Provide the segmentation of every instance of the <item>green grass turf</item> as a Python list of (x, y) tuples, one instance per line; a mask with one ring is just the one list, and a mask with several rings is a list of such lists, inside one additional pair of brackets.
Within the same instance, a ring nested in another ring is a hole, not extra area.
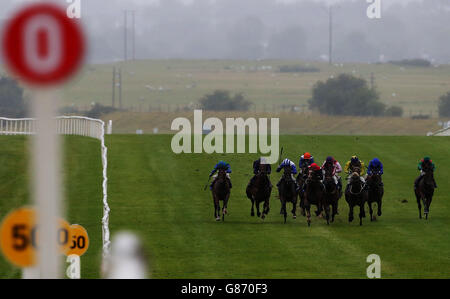
[[(101, 227), (102, 207), (102, 172), (100, 142), (94, 139), (70, 136), (64, 138), (64, 157), (62, 178), (64, 185), (63, 191), (66, 199), (63, 205), (66, 217), (63, 217), (71, 224), (81, 224), (88, 232), (90, 242), (89, 249), (81, 258), (81, 271), (83, 278), (92, 278), (99, 277), (102, 237)], [(30, 139), (22, 136), (0, 136), (0, 218), (3, 219), (8, 213), (17, 208), (30, 205), (31, 201), (29, 189), (30, 183), (30, 172), (29, 163)], [(0, 254), (0, 278), (21, 278), (21, 269), (11, 266)], [(61, 261), (62, 265), (68, 265), (62, 256)]]
[[(283, 157), (289, 157), (297, 163), (301, 152), (310, 151), (321, 161), (330, 153), (343, 163), (356, 152), (365, 163), (377, 155), (385, 164), (384, 180), (386, 191), (382, 216), (372, 223), (366, 218), (361, 228), (357, 221), (350, 224), (347, 220), (348, 206), (343, 198), (340, 202), (340, 214), (332, 225), (327, 226), (324, 220), (313, 218), (312, 227), (308, 228), (305, 218), (289, 219), (286, 225), (279, 214), (280, 204), (274, 189), (271, 200), (271, 211), (264, 223), (259, 219), (250, 217), (250, 202), (245, 196), (245, 188), (252, 172), (252, 161), (258, 156), (253, 154), (175, 155), (170, 149), (171, 135), (152, 136), (115, 135), (106, 137), (109, 150), (109, 198), (111, 210), (110, 227), (112, 234), (123, 229), (133, 230), (142, 236), (150, 262), (153, 278), (366, 278), (367, 255), (378, 254), (381, 258), (382, 278), (450, 278), (450, 205), (448, 195), (450, 138), (412, 137), (282, 136), (280, 142), (284, 149)], [(69, 136), (66, 140), (65, 164), (68, 222), (77, 222), (87, 227), (91, 240), (90, 250), (82, 259), (82, 274), (84, 278), (98, 277), (101, 247), (101, 169), (99, 143), (93, 140)], [(0, 190), (1, 194), (0, 213), (2, 217), (12, 208), (22, 205), (28, 196), (25, 186), (28, 179), (24, 152), (27, 146), (24, 137), (1, 137), (0, 142)], [(213, 217), (213, 204), (210, 192), (203, 189), (211, 169), (220, 158), (232, 165), (233, 188), (229, 205), (229, 214), (224, 222), (216, 223)], [(417, 161), (425, 155), (431, 155), (437, 165), (436, 177), (439, 188), (434, 199), (429, 221), (419, 220), (412, 186), (417, 173)], [(0, 258), (0, 278), (17, 277), (17, 271)], [(281, 175), (274, 173), (271, 177), (274, 186)]]

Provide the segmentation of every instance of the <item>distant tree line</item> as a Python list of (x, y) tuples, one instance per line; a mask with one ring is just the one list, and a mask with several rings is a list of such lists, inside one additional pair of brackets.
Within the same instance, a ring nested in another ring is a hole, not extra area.
[(379, 99), (379, 93), (373, 88), (369, 88), (366, 80), (347, 74), (341, 74), (337, 77), (328, 79), (326, 82), (318, 81), (313, 88), (313, 94), (312, 98), (309, 102), (309, 106), (311, 110), (318, 110), (321, 114), (334, 115), (359, 116), (403, 116), (403, 108), (395, 106), (387, 108)]
[(199, 101), (201, 109), (213, 111), (248, 111), (252, 103), (246, 100), (245, 99), (242, 93), (236, 93), (235, 95), (231, 95), (229, 91), (221, 90), (217, 90), (212, 93), (204, 96)]
[(389, 63), (400, 66), (404, 66), (421, 67), (429, 67), (432, 65), (431, 62), (425, 59), (405, 59), (401, 60), (391, 61)]

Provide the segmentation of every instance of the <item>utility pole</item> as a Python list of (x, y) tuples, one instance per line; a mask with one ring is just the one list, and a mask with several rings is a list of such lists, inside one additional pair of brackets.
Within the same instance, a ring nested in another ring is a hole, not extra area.
[(122, 70), (123, 69), (119, 68), (119, 109), (122, 109), (123, 108), (122, 103)]
[(114, 65), (113, 69), (113, 73), (112, 88), (112, 106), (114, 109), (115, 105), (115, 98), (116, 82), (116, 68)]

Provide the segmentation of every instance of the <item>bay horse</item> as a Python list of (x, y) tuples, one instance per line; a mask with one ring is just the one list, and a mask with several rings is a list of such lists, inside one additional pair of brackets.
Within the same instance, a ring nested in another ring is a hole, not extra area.
[(305, 183), (308, 176), (308, 167), (306, 166), (304, 166), (299, 173), (296, 179), (298, 185), (300, 189), (299, 188), (298, 194), (300, 202), (299, 207), (300, 205), (301, 214), (304, 216), (306, 216), (305, 208), (304, 203), (304, 199), (305, 195), (304, 188)]
[(279, 192), (279, 195), (281, 203), (281, 209), (280, 214), (284, 215), (284, 223), (286, 223), (287, 215), (287, 202), (292, 203), (293, 207), (292, 211), (291, 211), (293, 215), (293, 219), (296, 219), (297, 192), (296, 188), (296, 184), (292, 177), (291, 166), (284, 166), (284, 172), (278, 188)]
[(323, 183), (324, 184), (324, 188), (323, 203), (326, 214), (327, 219), (327, 224), (329, 224), (329, 208), (331, 205), (331, 222), (334, 222), (335, 217), (338, 213), (338, 202), (341, 196), (341, 194), (336, 184), (334, 177), (332, 173), (332, 169), (325, 167), (325, 175)]
[(375, 203), (377, 204), (377, 215), (380, 216), (382, 215), (382, 199), (384, 195), (384, 188), (382, 184), (382, 180), (381, 175), (379, 171), (375, 171), (367, 178), (366, 183), (368, 187), (368, 192), (367, 201), (369, 208), (371, 222), (377, 219), (373, 214), (372, 204)]
[[(270, 198), (272, 187), (270, 180), (267, 174), (267, 165), (264, 164), (260, 164), (260, 168), (254, 179), (253, 184), (248, 184), (246, 191), (247, 197), (252, 201), (251, 216), (255, 216), (254, 209), (256, 203), (257, 216), (262, 218), (264, 220), (270, 209)], [(264, 203), (262, 215), (261, 216), (260, 209), (260, 203), (262, 202)]]
[(214, 209), (216, 221), (220, 221), (220, 201), (224, 202), (223, 203), (222, 216), (222, 221), (224, 221), (226, 213), (228, 215), (227, 207), (230, 195), (230, 186), (228, 181), (227, 174), (225, 169), (219, 169), (217, 177), (213, 184), (212, 190), (212, 194), (214, 203)]
[(367, 197), (367, 192), (364, 187), (365, 187), (361, 180), (360, 175), (360, 168), (355, 167), (354, 172), (350, 175), (350, 179), (345, 193), (345, 197), (350, 209), (349, 214), (349, 222), (352, 222), (354, 218), (354, 207), (359, 205), (360, 209), (359, 217), (360, 219), (360, 226), (362, 226), (362, 218), (366, 218), (365, 211), (365, 204)]
[(427, 220), (435, 188), (434, 181), (434, 173), (430, 166), (423, 169), (424, 174), (415, 190), (415, 193), (418, 205), (419, 211), (419, 218), (422, 219), (421, 202), (423, 203), (424, 209), (424, 214)]
[[(316, 175), (314, 175), (312, 171), (309, 174), (307, 179), (305, 183), (305, 189), (304, 206), (306, 210), (306, 214), (308, 226), (312, 225), (311, 224), (311, 213), (310, 209), (312, 204), (317, 206), (317, 209), (315, 213), (318, 217), (323, 210), (323, 205), (324, 187), (322, 181), (321, 183), (321, 178)], [(329, 220), (329, 209), (328, 213), (325, 211)]]

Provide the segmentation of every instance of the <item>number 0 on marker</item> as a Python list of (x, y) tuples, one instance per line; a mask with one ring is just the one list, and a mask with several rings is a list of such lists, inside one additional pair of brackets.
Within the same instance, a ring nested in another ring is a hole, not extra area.
[(60, 83), (69, 77), (77, 70), (81, 63), (85, 53), (84, 37), (81, 29), (76, 20), (67, 18), (65, 10), (53, 4), (41, 3), (28, 6), (17, 14), (12, 20), (8, 22), (3, 33), (3, 52), (6, 64), (11, 71), (17, 75), (24, 81), (31, 85), (46, 86)]

